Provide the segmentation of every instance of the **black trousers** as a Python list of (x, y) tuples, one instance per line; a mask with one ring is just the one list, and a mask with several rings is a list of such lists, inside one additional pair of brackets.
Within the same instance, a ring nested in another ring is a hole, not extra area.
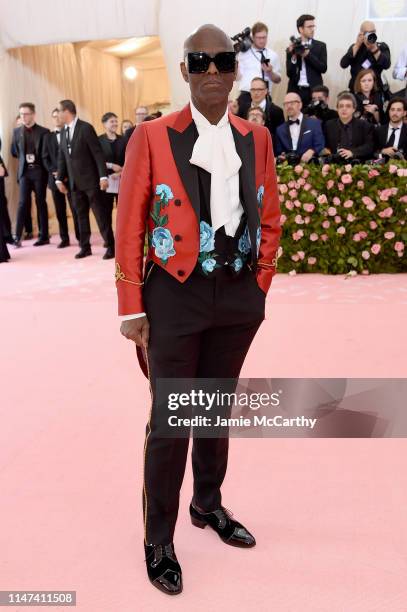
[(36, 167), (31, 169), (27, 168), (24, 172), (19, 181), (19, 202), (17, 214), (16, 233), (17, 240), (21, 239), (24, 225), (27, 231), (27, 218), (30, 214), (31, 202), (31, 195), (34, 190), (39, 224), (39, 238), (46, 241), (49, 237), (48, 222), (48, 209), (46, 199), (47, 177), (42, 168)]
[(12, 239), (11, 223), (8, 211), (8, 205), (6, 196), (5, 191), (5, 182), (4, 177), (0, 177), (0, 232), (6, 241)]
[[(68, 224), (66, 210), (66, 196), (57, 189), (51, 189), (56, 213), (58, 221), (61, 240), (65, 240), (69, 239)], [(79, 243), (80, 238), (79, 225), (77, 212), (73, 204), (70, 190), (67, 195), (68, 200), (73, 219), (75, 235)]]
[(94, 214), (101, 234), (107, 247), (114, 247), (114, 237), (111, 222), (109, 225), (108, 216), (105, 212), (104, 205), (101, 191), (98, 185), (93, 188), (86, 190), (76, 190), (72, 191), (73, 204), (77, 214), (78, 219), (80, 239), (79, 241), (81, 248), (86, 248), (90, 246), (90, 240), (91, 232), (89, 216), (89, 211), (91, 208)]
[[(162, 543), (172, 542), (179, 508), (179, 495), (184, 475), (189, 442), (189, 438), (164, 438), (158, 434), (158, 403), (155, 397), (158, 378), (233, 378), (237, 380), (249, 347), (264, 317), (265, 295), (259, 287), (253, 274), (246, 266), (237, 277), (230, 276), (224, 266), (216, 278), (205, 278), (195, 271), (185, 282), (181, 283), (155, 264), (143, 288), (143, 298), (150, 325), (150, 338), (147, 352), (152, 401), (149, 419), (146, 429), (144, 452), (143, 512), (145, 543)], [(226, 474), (229, 438), (193, 438), (192, 461), (194, 483), (193, 500), (202, 510), (211, 511), (221, 506), (221, 486)]]
[(106, 216), (107, 222), (111, 228), (112, 226), (112, 218), (114, 203), (116, 199), (116, 206), (117, 204), (117, 194), (113, 193), (108, 193), (105, 191), (101, 192), (103, 203), (104, 209), (104, 213)]

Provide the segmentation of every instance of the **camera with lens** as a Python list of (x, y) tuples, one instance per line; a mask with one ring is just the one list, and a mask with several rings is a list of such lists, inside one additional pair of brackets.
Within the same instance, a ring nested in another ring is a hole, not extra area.
[(320, 100), (312, 100), (307, 107), (304, 108), (303, 111), (304, 114), (310, 117), (314, 116), (323, 121), (325, 113), (328, 109), (328, 105), (324, 101)]
[(251, 33), (251, 27), (246, 27), (243, 31), (231, 37), (231, 40), (234, 41), (234, 49), (236, 53), (241, 52), (243, 53), (248, 51), (251, 47), (253, 41), (250, 35)]
[(377, 39), (377, 36), (375, 32), (365, 32), (364, 35), (365, 40), (370, 44), (372, 44), (376, 43)]
[(309, 48), (309, 43), (304, 43), (301, 37), (290, 36), (290, 42), (292, 43), (293, 47), (292, 54), (295, 55), (299, 55), (303, 54), (306, 49)]
[(284, 156), (279, 156), (277, 159), (277, 163), (282, 164), (280, 163), (286, 162), (290, 165), (294, 166), (297, 165), (300, 161), (300, 156), (295, 150), (291, 150), (286, 152)]

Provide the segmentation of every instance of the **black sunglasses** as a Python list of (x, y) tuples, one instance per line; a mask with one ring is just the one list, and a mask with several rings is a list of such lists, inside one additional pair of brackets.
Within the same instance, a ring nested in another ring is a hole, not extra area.
[(236, 53), (234, 52), (223, 52), (217, 53), (214, 57), (204, 52), (190, 52), (187, 54), (188, 66), (188, 73), (205, 73), (209, 68), (211, 62), (213, 61), (216, 67), (220, 73), (229, 73), (234, 72), (236, 64)]

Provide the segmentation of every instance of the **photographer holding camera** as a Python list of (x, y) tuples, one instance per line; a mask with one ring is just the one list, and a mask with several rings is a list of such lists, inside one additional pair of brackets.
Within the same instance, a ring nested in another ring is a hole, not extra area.
[(244, 45), (237, 56), (238, 64), (238, 85), (240, 92), (238, 100), (240, 117), (246, 118), (247, 112), (251, 105), (251, 97), (250, 92), (251, 82), (253, 78), (258, 77), (264, 80), (268, 87), (268, 94), (271, 100), (273, 82), (274, 84), (280, 83), (281, 79), (281, 66), (279, 58), (275, 51), (267, 47), (268, 31), (267, 25), (261, 22), (256, 22), (251, 29), (252, 43), (246, 51)]
[(326, 161), (334, 163), (348, 163), (356, 160), (363, 161), (373, 158), (374, 145), (373, 138), (374, 128), (372, 124), (368, 122), (354, 117), (357, 105), (355, 97), (351, 92), (343, 92), (338, 96), (337, 103), (338, 119), (333, 119), (328, 121), (325, 126), (325, 131), (326, 147), (325, 152), (329, 157)]
[(317, 85), (322, 85), (323, 81), (322, 76), (327, 70), (327, 51), (326, 44), (313, 38), (315, 30), (315, 18), (311, 15), (300, 15), (297, 21), (297, 29), (300, 35), (298, 38), (290, 37), (291, 43), (286, 50), (286, 72), (289, 79), (287, 93), (294, 92), (299, 94), (305, 107), (311, 102), (311, 89)]
[(372, 69), (365, 69), (360, 71), (356, 77), (354, 87), (357, 104), (357, 109), (355, 116), (376, 125), (384, 123), (385, 117), (383, 107), (383, 94), (378, 91), (376, 75)]
[(322, 123), (322, 129), (328, 120), (337, 118), (338, 114), (336, 110), (329, 108), (329, 90), (327, 86), (323, 85), (318, 85), (312, 88), (311, 93), (312, 99), (309, 105), (303, 109), (304, 114), (310, 117), (317, 117)]
[(407, 107), (407, 103), (405, 99), (400, 97), (395, 97), (390, 100), (387, 111), (390, 119), (389, 124), (378, 126), (375, 131), (375, 147), (379, 154), (386, 159), (407, 159), (407, 125), (405, 122)]
[(356, 77), (361, 70), (370, 68), (375, 72), (379, 91), (383, 91), (383, 84), (381, 76), (382, 71), (388, 69), (391, 63), (390, 49), (386, 43), (377, 41), (376, 29), (374, 23), (370, 21), (364, 21), (361, 26), (355, 43), (350, 46), (347, 52), (342, 58), (339, 65), (343, 68), (351, 67), (351, 78), (349, 82), (349, 89), (354, 93), (354, 85)]

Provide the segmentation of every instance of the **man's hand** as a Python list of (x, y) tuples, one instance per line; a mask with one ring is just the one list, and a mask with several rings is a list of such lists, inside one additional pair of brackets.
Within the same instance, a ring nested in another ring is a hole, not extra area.
[(353, 155), (352, 151), (347, 149), (342, 148), (338, 149), (338, 152), (341, 157), (345, 159), (349, 159), (354, 156)]
[(4, 177), (5, 175), (5, 170), (4, 166), (0, 164), (0, 177)]
[(301, 53), (301, 57), (304, 59), (309, 55), (310, 51), (310, 50), (311, 49), (307, 48)]
[(381, 151), (382, 154), (393, 158), (397, 150), (393, 147), (385, 147), (387, 148), (383, 148)]
[(61, 193), (66, 194), (68, 193), (68, 190), (64, 184), (65, 183), (59, 182), (55, 184), (56, 185), (58, 189)]
[(272, 73), (273, 69), (273, 68), (270, 64), (266, 64), (262, 63), (261, 65), (262, 69), (265, 73)]
[(301, 161), (307, 163), (313, 157), (315, 152), (314, 151), (313, 149), (308, 149), (308, 150), (304, 152), (301, 158)]
[(149, 323), (147, 317), (148, 316), (144, 316), (133, 319), (124, 321), (121, 324), (120, 331), (123, 336), (130, 340), (134, 341), (138, 346), (142, 346), (147, 347), (149, 339)]
[(115, 173), (120, 173), (122, 171), (122, 167), (120, 165), (113, 163), (111, 164), (111, 168), (114, 172)]
[(365, 41), (364, 34), (363, 32), (359, 32), (355, 43), (353, 46), (353, 55), (355, 56), (361, 46)]
[(104, 191), (108, 188), (108, 180), (106, 179), (100, 179), (100, 189)]

